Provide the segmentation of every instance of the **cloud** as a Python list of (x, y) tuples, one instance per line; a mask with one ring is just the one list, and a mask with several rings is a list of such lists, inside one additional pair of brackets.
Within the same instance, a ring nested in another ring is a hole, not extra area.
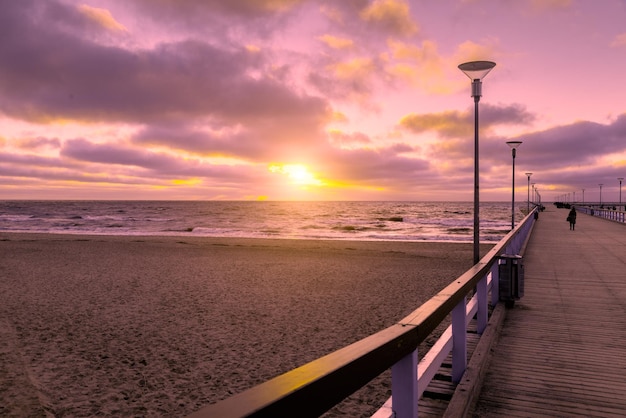
[(135, 3), (139, 4), (144, 11), (153, 13), (162, 17), (167, 15), (179, 18), (185, 16), (190, 17), (198, 14), (203, 15), (219, 12), (247, 16), (270, 13), (284, 12), (307, 0), (266, 0), (262, 1), (254, 0), (231, 0), (227, 1), (219, 0), (135, 0)]
[(56, 138), (50, 138), (39, 136), (34, 138), (26, 138), (18, 140), (17, 144), (20, 148), (33, 150), (42, 149), (56, 149), (60, 148), (61, 144), (60, 139)]
[(135, 123), (140, 124), (198, 118), (208, 118), (232, 124), (266, 124), (265, 119), (272, 119), (275, 126), (305, 119), (323, 119), (328, 111), (328, 105), (321, 99), (294, 92), (286, 84), (274, 78), (273, 68), (265, 63), (262, 54), (244, 47), (224, 49), (199, 41), (184, 41), (160, 44), (152, 49), (128, 50), (119, 47), (103, 46), (62, 31), (58, 27), (68, 22), (45, 23), (28, 18), (28, 5), (34, 6), (27, 1), (20, 7), (9, 8), (1, 20), (3, 24), (4, 48), (0, 49), (0, 61), (7, 63), (0, 68), (0, 87), (3, 93), (0, 99), (0, 109), (11, 117), (39, 123), (47, 123), (59, 120), (72, 120), (87, 123), (98, 121)]
[(354, 47), (354, 41), (350, 39), (342, 38), (326, 34), (317, 38), (323, 43), (329, 47), (335, 49), (348, 49)]
[(336, 130), (334, 130), (328, 133), (332, 144), (338, 147), (342, 147), (361, 146), (365, 144), (371, 144), (372, 142), (368, 135), (358, 132), (349, 134)]
[(384, 64), (385, 72), (390, 75), (396, 80), (400, 80), (402, 85), (408, 84), (428, 93), (439, 95), (455, 93), (462, 88), (466, 88), (466, 82), (459, 78), (451, 76), (452, 71), (457, 72), (457, 65), (461, 62), (476, 60), (493, 59), (498, 56), (498, 41), (493, 39), (488, 39), (481, 43), (466, 41), (459, 44), (451, 55), (440, 54), (437, 42), (430, 40), (424, 40), (420, 43), (412, 42), (407, 42), (391, 39), (387, 41), (388, 53), (383, 54), (387, 58)]
[(542, 12), (548, 10), (554, 10), (569, 9), (572, 4), (572, 0), (530, 0), (531, 6), (533, 10)]
[(115, 20), (109, 11), (105, 9), (97, 8), (83, 4), (78, 6), (78, 10), (88, 18), (95, 22), (102, 27), (108, 30), (126, 32), (127, 28), (123, 25)]
[(141, 150), (121, 147), (115, 144), (94, 144), (85, 139), (75, 139), (66, 141), (60, 153), (63, 157), (70, 158), (84, 162), (104, 164), (109, 164), (141, 167), (151, 169), (155, 169), (159, 168), (167, 170), (177, 160), (164, 154), (160, 154)]
[(465, 41), (458, 45), (451, 61), (459, 63), (486, 59), (491, 60), (496, 59), (500, 55), (499, 50), (499, 40), (491, 38), (485, 40), (481, 43), (477, 43), (473, 41)]
[(201, 33), (208, 34), (215, 39), (219, 39), (222, 44), (230, 44), (237, 43), (243, 37), (255, 37), (267, 39), (277, 31), (281, 31), (289, 20), (296, 17), (302, 7), (307, 4), (309, 0), (227, 0), (135, 0), (131, 2), (124, 0), (115, 0), (119, 7), (126, 9), (134, 15), (141, 15), (143, 20), (152, 24), (156, 33), (164, 30), (177, 33), (186, 33), (192, 37)]
[(626, 33), (621, 33), (623, 34), (616, 35), (616, 36), (613, 40), (610, 45), (612, 47), (626, 47)]
[[(448, 111), (421, 115), (411, 114), (402, 118), (399, 123), (400, 127), (414, 133), (420, 133), (429, 131), (434, 132), (444, 137), (465, 137), (472, 134), (474, 127), (474, 120), (473, 107), (463, 112), (455, 111)], [(535, 119), (535, 116), (528, 112), (521, 104), (499, 105), (484, 104), (481, 108), (481, 113), (480, 125), (481, 129), (486, 130), (499, 125), (518, 125), (530, 123)]]
[(374, 149), (336, 149), (329, 151), (324, 160), (318, 163), (319, 171), (327, 174), (331, 179), (338, 180), (345, 184), (366, 185), (376, 188), (395, 190), (402, 190), (406, 187), (424, 183), (423, 179), (426, 177), (430, 178), (434, 173), (430, 171), (433, 167), (427, 159), (404, 156), (398, 153), (412, 149), (404, 145), (394, 145), (389, 147)]
[(83, 165), (88, 164), (90, 172), (102, 175), (113, 172), (120, 176), (126, 176), (146, 178), (146, 182), (156, 183), (160, 180), (167, 180), (185, 178), (197, 178), (207, 180), (212, 179), (224, 184), (240, 181), (245, 182), (252, 182), (256, 175), (251, 172), (253, 168), (240, 165), (220, 165), (212, 164), (197, 158), (187, 158), (163, 152), (155, 152), (140, 149), (121, 144), (95, 144), (80, 138), (66, 141), (60, 153), (63, 163), (69, 162)]
[[(407, 0), (230, 0), (148, 0), (93, 2), (58, 0), (0, 0), (0, 107), (5, 128), (0, 139), (0, 170), (18, 183), (25, 178), (46, 182), (46, 172), (69, 192), (75, 185), (62, 185), (62, 179), (88, 183), (129, 184), (164, 186), (195, 181), (199, 190), (214, 189), (233, 198), (255, 194), (255, 182), (270, 181), (261, 187), (280, 190), (284, 178), (266, 170), (273, 163), (307, 167), (330, 189), (334, 185), (347, 191), (384, 190), (423, 198), (454, 183), (471, 183), (473, 108), (457, 111), (467, 105), (468, 80), (456, 69), (459, 62), (492, 58), (503, 65), (493, 88), (515, 89), (522, 84), (513, 61), (536, 51), (528, 48), (528, 38), (507, 33), (509, 15), (526, 20), (532, 0), (491, 10), (503, 19), (494, 22), (477, 1), (472, 16), (491, 32), (469, 30), (467, 21), (457, 20), (463, 10), (443, 11), (445, 4), (417, 10), (424, 21), (416, 22)], [(522, 139), (517, 162), (546, 181), (561, 181), (574, 170), (591, 177), (616, 172), (626, 164), (624, 114), (606, 124), (581, 121), (532, 132), (537, 113), (519, 104), (494, 104), (481, 103), (481, 164), (487, 185), (496, 184), (510, 171), (510, 152), (504, 141)], [(546, 99), (532, 102), (541, 109), (541, 122), (590, 113), (591, 120), (606, 121), (600, 112), (615, 114), (620, 108), (604, 111), (556, 104), (549, 98), (563, 95), (542, 86)], [(596, 34), (598, 39), (613, 39), (612, 47), (624, 47), (624, 34), (607, 24), (606, 32)], [(612, 86), (609, 94), (597, 95), (597, 108), (603, 108), (620, 93)], [(570, 7), (570, 1), (549, 1), (550, 9)], [(407, 115), (395, 124), (402, 112), (411, 109), (432, 109)], [(548, 20), (569, 17), (574, 13), (550, 13)], [(545, 69), (540, 78), (560, 77)], [(569, 37), (562, 52), (574, 46)], [(333, 197), (350, 198), (355, 195), (338, 193)], [(505, 96), (525, 97), (510, 91)], [(535, 57), (527, 62), (545, 62)]]
[(314, 159), (323, 154), (328, 146), (321, 128), (324, 124), (312, 115), (303, 115), (289, 120), (280, 118), (264, 120), (249, 126), (239, 125), (216, 125), (211, 129), (205, 126), (197, 127), (180, 124), (156, 124), (144, 128), (131, 138), (133, 143), (142, 146), (157, 146), (204, 156), (226, 157), (245, 161), (292, 160)]
[(412, 19), (409, 10), (409, 5), (405, 1), (399, 0), (376, 0), (360, 12), (361, 19), (375, 27), (379, 27), (389, 33), (398, 36), (410, 36), (416, 34), (418, 30), (416, 23)]
[(366, 56), (362, 56), (344, 60), (326, 60), (321, 63), (322, 70), (310, 71), (307, 81), (311, 86), (316, 88), (319, 92), (330, 99), (342, 101), (348, 101), (352, 100), (364, 107), (368, 107), (370, 103), (370, 99), (380, 81), (381, 71), (381, 63), (378, 59)]
[(386, 67), (387, 72), (397, 78), (428, 92), (439, 93), (449, 93), (455, 89), (454, 84), (451, 84), (444, 69), (446, 66), (446, 61), (438, 52), (436, 42), (425, 40), (419, 45), (412, 44), (394, 41), (389, 41), (389, 47), (391, 51), (391, 58)]
[(626, 152), (626, 114), (622, 114), (613, 122), (607, 125), (593, 122), (582, 121), (537, 132), (525, 134), (520, 139), (525, 141), (519, 151), (525, 153), (527, 158), (539, 167), (556, 169), (560, 167), (576, 166), (595, 163), (600, 158), (609, 154)]

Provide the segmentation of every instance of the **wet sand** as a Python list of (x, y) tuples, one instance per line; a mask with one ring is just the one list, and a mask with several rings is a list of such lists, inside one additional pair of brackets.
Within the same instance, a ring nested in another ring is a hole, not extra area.
[[(383, 329), (408, 314), (471, 266), (472, 244), (210, 238), (93, 236), (0, 233), (0, 416), (183, 416)], [(330, 412), (328, 416), (366, 416), (376, 410), (389, 395), (390, 381), (382, 376)]]

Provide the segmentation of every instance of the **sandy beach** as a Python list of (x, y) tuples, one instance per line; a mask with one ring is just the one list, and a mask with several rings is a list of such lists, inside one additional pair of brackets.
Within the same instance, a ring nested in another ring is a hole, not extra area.
[[(472, 244), (205, 238), (53, 235), (1, 233), (0, 244), (0, 416), (118, 416), (179, 417), (248, 388), (387, 327), (408, 314), (471, 266)], [(389, 395), (389, 380), (378, 379), (330, 412), (328, 416), (366, 416), (376, 410)]]

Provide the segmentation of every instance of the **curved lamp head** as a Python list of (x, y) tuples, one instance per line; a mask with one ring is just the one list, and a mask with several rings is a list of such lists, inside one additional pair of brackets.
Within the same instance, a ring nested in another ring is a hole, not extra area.
[(530, 178), (533, 173), (531, 172), (526, 172), (525, 174), (528, 178), (529, 180)]
[(523, 143), (521, 142), (523, 141), (507, 141), (506, 143), (512, 150), (512, 156), (514, 160), (516, 156), (516, 148)]
[(520, 145), (522, 144), (522, 141), (507, 141), (506, 143), (511, 149), (515, 149)]
[(495, 67), (496, 63), (489, 61), (473, 61), (471, 62), (467, 62), (459, 65), (458, 68), (469, 77), (471, 81), (477, 80), (481, 80)]

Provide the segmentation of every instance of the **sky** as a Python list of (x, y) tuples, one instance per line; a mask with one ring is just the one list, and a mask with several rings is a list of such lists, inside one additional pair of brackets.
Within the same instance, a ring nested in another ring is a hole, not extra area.
[(472, 201), (474, 190), (474, 108), (470, 80), (457, 67), (464, 62), (487, 59), (497, 65), (484, 79), (479, 107), (480, 201), (511, 200), (513, 157), (506, 141), (522, 141), (515, 158), (515, 200), (525, 201), (529, 193), (527, 171), (543, 200), (600, 201), (619, 201), (621, 177), (626, 177), (626, 0), (338, 0), (0, 0), (0, 199), (367, 200), (434, 201)]

